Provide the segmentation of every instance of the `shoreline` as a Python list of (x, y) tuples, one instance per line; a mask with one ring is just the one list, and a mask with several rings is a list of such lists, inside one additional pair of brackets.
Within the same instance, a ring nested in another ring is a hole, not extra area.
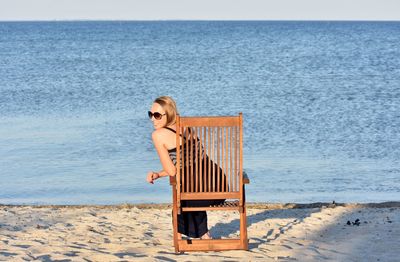
[[(264, 209), (268, 210), (279, 209), (294, 209), (317, 208), (323, 208), (327, 207), (331, 208), (336, 207), (368, 208), (400, 208), (400, 201), (388, 201), (384, 202), (358, 203), (342, 203), (330, 202), (296, 203), (279, 203), (257, 202), (249, 202), (245, 204), (248, 209)], [(131, 204), (127, 203), (110, 205), (86, 204), (69, 205), (69, 204), (62, 205), (58, 204), (54, 205), (48, 204), (43, 205), (21, 204), (4, 204), (0, 203), (0, 207), (21, 207), (44, 208), (87, 208), (85, 207), (103, 209), (114, 208), (118, 209), (127, 208), (152, 209), (168, 209), (172, 208), (172, 203), (151, 203)]]

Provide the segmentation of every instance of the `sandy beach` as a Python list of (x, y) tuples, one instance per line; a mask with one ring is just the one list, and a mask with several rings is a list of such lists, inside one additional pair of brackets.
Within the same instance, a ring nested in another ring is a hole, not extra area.
[[(175, 255), (172, 243), (171, 210), (168, 205), (73, 206), (18, 206), (0, 205), (0, 261), (177, 261), (400, 261), (400, 202), (391, 202), (378, 204), (328, 204), (318, 203), (306, 205), (283, 204), (249, 204), (248, 209), (248, 221), (249, 251), (198, 252)], [(209, 212), (209, 226), (214, 238), (227, 238), (237, 236), (239, 227), (238, 212)]]

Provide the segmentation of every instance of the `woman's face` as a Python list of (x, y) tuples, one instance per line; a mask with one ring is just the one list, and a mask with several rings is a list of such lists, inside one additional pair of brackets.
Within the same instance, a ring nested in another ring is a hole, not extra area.
[(165, 127), (167, 122), (167, 118), (166, 113), (162, 106), (161, 105), (157, 103), (153, 103), (153, 104), (150, 110), (153, 114), (156, 112), (160, 113), (162, 116), (160, 120), (155, 119), (154, 115), (151, 119), (151, 120), (153, 123), (154, 129), (159, 129)]

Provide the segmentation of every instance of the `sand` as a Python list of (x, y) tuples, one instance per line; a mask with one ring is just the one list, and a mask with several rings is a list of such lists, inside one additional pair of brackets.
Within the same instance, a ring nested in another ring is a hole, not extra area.
[[(0, 205), (0, 261), (177, 261), (400, 261), (400, 202), (357, 205), (356, 204), (338, 205), (315, 204), (305, 205), (255, 204), (249, 205), (248, 214), (249, 251), (197, 252), (193, 252), (176, 255), (172, 243), (171, 209), (166, 205), (76, 206), (16, 206)], [(230, 212), (214, 211), (209, 213), (209, 225), (212, 235), (217, 238), (225, 238), (237, 236), (239, 227), (238, 212)], [(354, 223), (358, 218), (360, 223)]]

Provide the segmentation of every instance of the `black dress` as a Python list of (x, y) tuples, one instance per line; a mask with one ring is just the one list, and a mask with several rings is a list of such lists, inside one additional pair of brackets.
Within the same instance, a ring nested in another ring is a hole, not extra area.
[[(207, 217), (206, 211), (190, 211), (188, 212), (183, 212), (180, 214), (178, 214), (178, 232), (192, 238), (198, 238), (202, 236), (208, 232)], [(223, 203), (226, 199), (218, 199), (216, 200), (185, 200), (181, 202), (182, 207), (199, 207), (204, 206), (217, 205)], [(176, 148), (168, 150), (168, 152), (170, 157), (173, 163), (176, 165)], [(217, 165), (210, 161), (215, 169), (220, 168)], [(175, 133), (177, 132), (171, 128), (165, 127), (167, 129)], [(220, 174), (222, 175), (222, 170), (220, 170)], [(207, 159), (206, 163), (210, 162)], [(221, 184), (222, 179), (219, 179)], [(208, 170), (205, 167), (204, 170)]]

